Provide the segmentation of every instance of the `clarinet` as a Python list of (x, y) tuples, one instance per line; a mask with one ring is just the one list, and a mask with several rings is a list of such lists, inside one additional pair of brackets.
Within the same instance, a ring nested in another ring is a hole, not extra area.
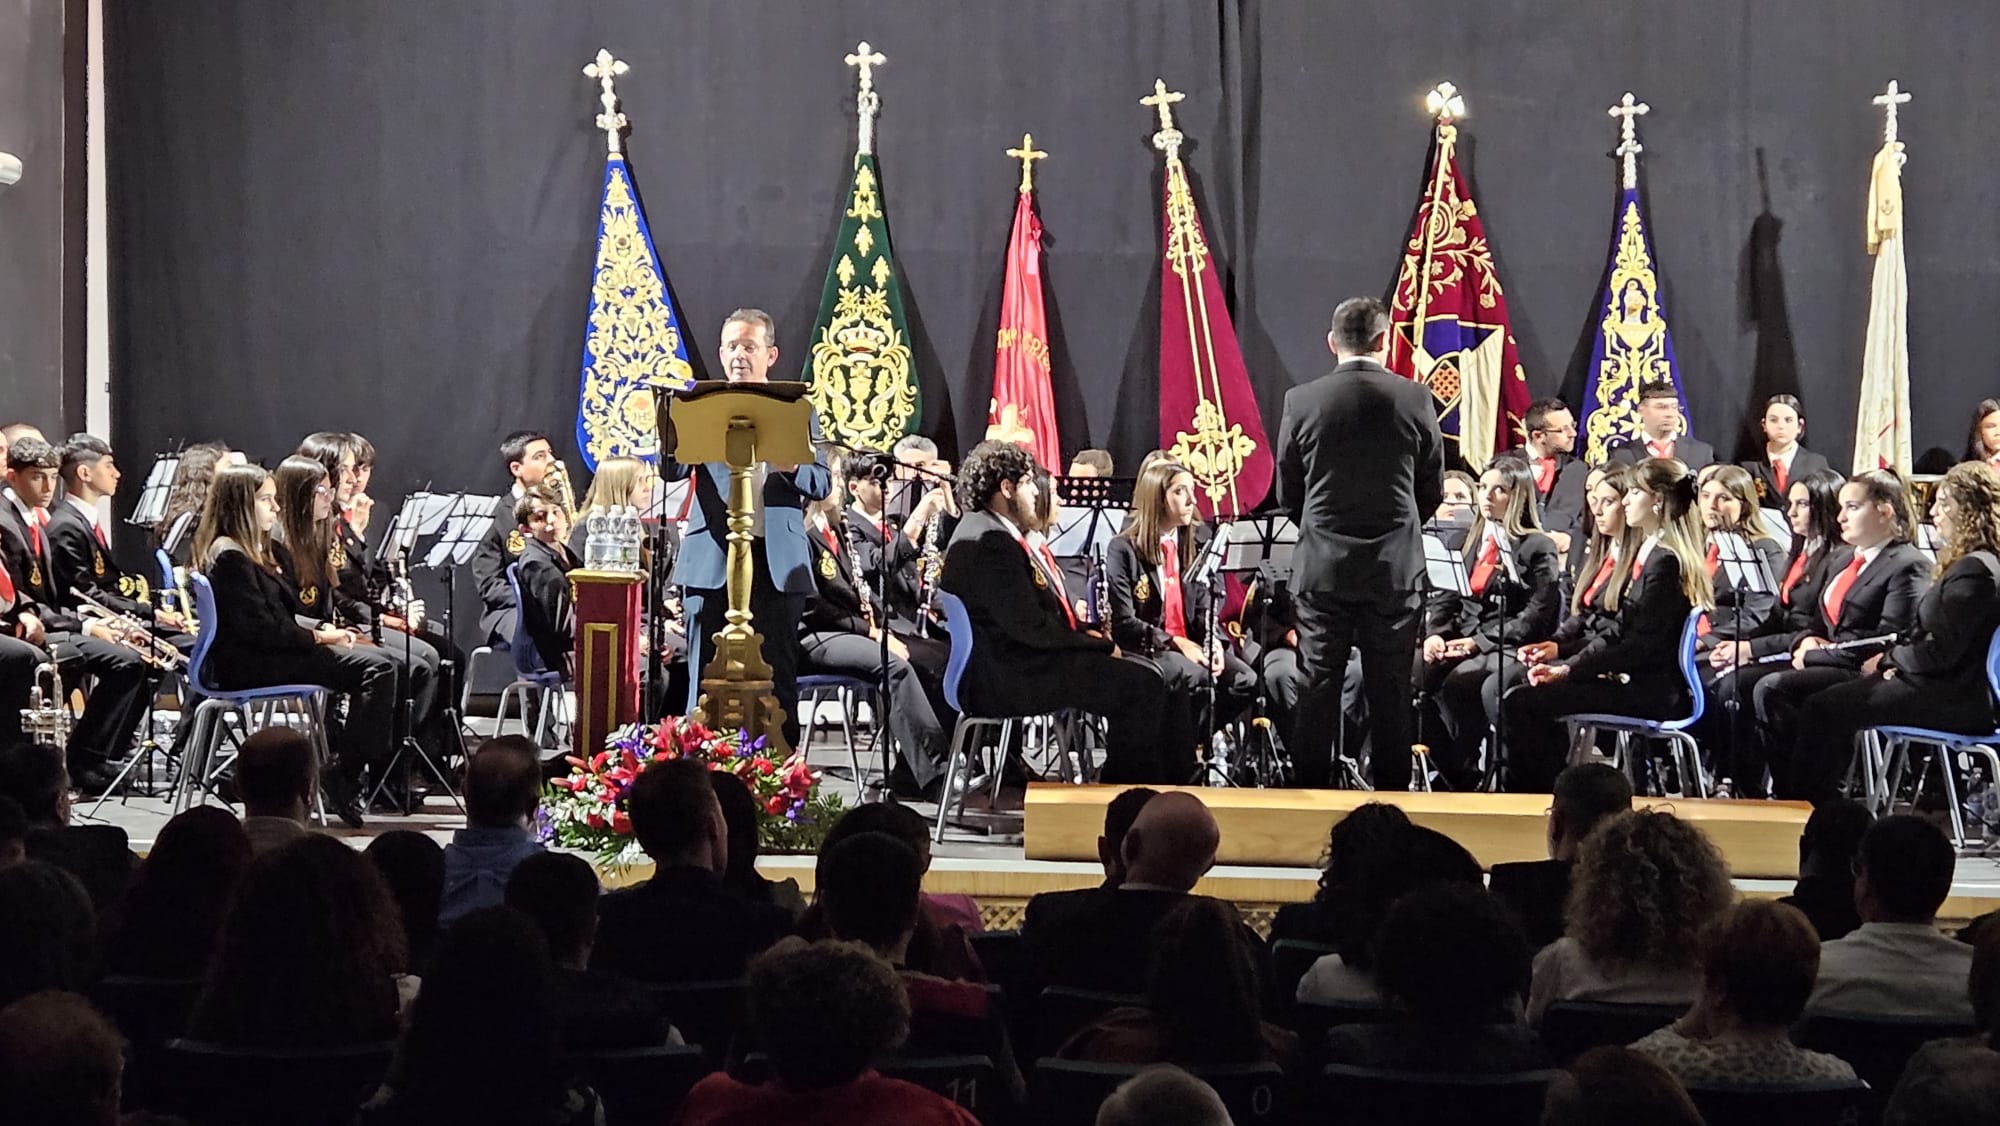
[(933, 515), (925, 527), (919, 563), (919, 579), (923, 589), (923, 600), (920, 621), (927, 622), (934, 620), (934, 606), (938, 580), (941, 575), (943, 560), (942, 555), (937, 546), (938, 529), (942, 513)]
[(876, 614), (868, 582), (862, 567), (857, 545), (858, 531), (844, 523), (844, 535), (849, 563), (855, 578), (854, 584), (867, 627), (872, 633), (877, 627)]

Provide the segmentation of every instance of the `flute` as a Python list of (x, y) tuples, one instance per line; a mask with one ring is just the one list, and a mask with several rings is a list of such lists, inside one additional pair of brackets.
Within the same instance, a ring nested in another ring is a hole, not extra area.
[[(1878, 645), (1895, 643), (1905, 635), (1901, 633), (1890, 633), (1820, 646), (1818, 650), (1830, 650), (1839, 651), (1865, 648)], [(1792, 651), (1767, 655), (1751, 662), (1758, 665), (1792, 661), (1794, 655)]]

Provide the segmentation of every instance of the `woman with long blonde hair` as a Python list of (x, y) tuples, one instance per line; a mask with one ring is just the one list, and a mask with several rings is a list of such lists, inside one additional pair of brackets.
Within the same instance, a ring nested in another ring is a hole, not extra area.
[(1630, 553), (1617, 559), (1602, 598), (1606, 611), (1617, 616), (1616, 634), (1597, 638), (1572, 656), (1539, 663), (1529, 670), (1526, 687), (1510, 692), (1504, 702), (1510, 764), (1518, 790), (1547, 791), (1564, 762), (1567, 740), (1559, 716), (1581, 713), (1602, 713), (1663, 719), (1687, 713), (1692, 704), (1679, 665), (1682, 633), (1691, 610), (1713, 608), (1713, 595), (1705, 567), (1695, 511), (1695, 477), (1675, 459), (1649, 458), (1635, 465), (1622, 505), (1626, 524), (1642, 538)]
[(1819, 691), (1801, 705), (1813, 722), (1799, 725), (1787, 772), (1793, 793), (1816, 802), (1831, 799), (1852, 755), (1855, 734), (1869, 725), (1904, 725), (1981, 735), (1996, 730), (1996, 709), (1984, 668), (1989, 645), (2000, 624), (2000, 471), (1987, 462), (1966, 462), (1952, 468), (1940, 482), (1931, 513), (1940, 541), (1937, 579), (1918, 603), (1915, 637), (1863, 663), (1860, 677)]
[(279, 571), (269, 535), (279, 515), (276, 481), (259, 466), (231, 466), (219, 470), (207, 498), (193, 550), (212, 587), (215, 604), (214, 622), (204, 620), (203, 629), (214, 633), (204, 671), (212, 687), (226, 689), (258, 688), (286, 684), (315, 684), (349, 696), (345, 722), (330, 722), (329, 742), (342, 769), (327, 795), (340, 817), (354, 828), (362, 825), (355, 787), (364, 765), (389, 758), (396, 675), (395, 663), (380, 650), (361, 645), (350, 631), (328, 627), (306, 629), (294, 617), (299, 602)]

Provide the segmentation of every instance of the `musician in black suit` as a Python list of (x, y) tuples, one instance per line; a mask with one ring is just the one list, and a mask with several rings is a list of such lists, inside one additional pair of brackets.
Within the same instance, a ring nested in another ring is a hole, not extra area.
[(1482, 688), (1521, 645), (1550, 636), (1557, 627), (1561, 595), (1558, 553), (1552, 540), (1537, 527), (1534, 471), (1521, 459), (1506, 454), (1492, 460), (1481, 475), (1475, 501), (1478, 514), (1462, 554), (1467, 573), (1469, 596), (1449, 590), (1433, 591), (1427, 600), (1426, 631), (1417, 678), (1427, 704), (1419, 713), (1433, 762), (1452, 790), (1470, 793), (1479, 783), (1478, 752), (1487, 732), (1487, 715), (1481, 699)]
[(1047, 561), (1031, 551), (1026, 538), (1037, 504), (1034, 460), (1022, 447), (991, 439), (976, 446), (960, 465), (960, 503), (965, 512), (947, 550), (939, 587), (963, 600), (976, 640), (961, 687), (964, 703), (980, 715), (1030, 715), (1069, 707), (1095, 712), (1108, 720), (1107, 750), (1099, 780), (1108, 783), (1186, 782), (1192, 776), (1194, 739), (1186, 698), (1170, 695), (1157, 671), (1125, 659), (1111, 639), (1076, 629), (1074, 609), (1065, 604)]
[(1986, 658), (1991, 640), (2000, 628), (2000, 472), (1987, 462), (1965, 462), (1950, 469), (1940, 483), (1931, 511), (1940, 542), (1937, 582), (1920, 598), (1915, 637), (1862, 663), (1861, 676), (1813, 695), (1802, 705), (1812, 722), (1799, 726), (1787, 773), (1794, 793), (1818, 804), (1835, 799), (1839, 780), (1850, 762), (1856, 734), (1868, 726), (1896, 725), (1987, 735), (1996, 730), (1996, 706), (1987, 677)]
[(1534, 401), (1526, 412), (1527, 442), (1507, 453), (1526, 462), (1531, 469), (1539, 508), (1538, 525), (1551, 538), (1560, 553), (1567, 556), (1574, 538), (1584, 526), (1588, 467), (1571, 453), (1579, 432), (1574, 414), (1562, 398), (1548, 398)]
[(520, 611), (523, 630), (532, 641), (545, 669), (570, 676), (575, 634), (573, 605), (568, 573), (576, 565), (566, 546), (569, 519), (558, 497), (544, 485), (528, 489), (514, 505), (514, 518), (526, 541), (516, 560), (521, 596)]
[[(918, 564), (921, 550), (885, 508), (887, 484), (895, 472), (893, 460), (869, 456), (850, 456), (839, 460), (836, 482), (840, 485), (830, 496), (853, 498), (842, 522), (854, 538), (854, 548), (862, 569), (860, 579), (874, 592), (886, 577), (889, 622), (903, 633), (914, 633), (920, 613)], [(933, 510), (927, 497), (916, 506), (928, 519)], [(918, 520), (918, 512), (911, 513), (911, 521)]]
[[(105, 441), (87, 434), (73, 434), (60, 451), (64, 496), (49, 506), (47, 530), (51, 557), (60, 595), (67, 596), (73, 587), (101, 604), (146, 624), (156, 622), (167, 631), (176, 632), (183, 626), (179, 615), (163, 609), (157, 613), (150, 597), (153, 583), (143, 576), (127, 575), (112, 557), (108, 533), (100, 519), (100, 502), (114, 496), (121, 476), (113, 452)], [(191, 647), (192, 638), (185, 638), (183, 648)]]
[(1713, 446), (1682, 434), (1684, 424), (1678, 390), (1670, 380), (1645, 383), (1640, 389), (1639, 411), (1642, 434), (1613, 444), (1608, 453), (1609, 461), (1635, 464), (1649, 458), (1668, 458), (1679, 460), (1692, 472), (1698, 472), (1715, 461)]
[(1757, 497), (1763, 507), (1783, 510), (1787, 508), (1791, 484), (1830, 467), (1826, 458), (1800, 444), (1805, 422), (1800, 399), (1788, 394), (1779, 394), (1768, 399), (1760, 425), (1766, 442), (1764, 456), (1740, 463), (1752, 476)]
[(1703, 628), (1702, 647), (1707, 650), (1720, 641), (1753, 635), (1772, 614), (1778, 603), (1777, 584), (1786, 567), (1785, 550), (1765, 523), (1766, 515), (1759, 504), (1751, 474), (1737, 465), (1713, 465), (1698, 490), (1698, 502), (1705, 539), (1705, 568), (1715, 589), (1716, 606)]
[(1442, 502), (1443, 444), (1428, 389), (1385, 369), (1390, 317), (1378, 300), (1352, 297), (1336, 309), (1327, 342), (1339, 361), (1333, 373), (1287, 392), (1278, 441), (1277, 492), (1280, 505), (1300, 526), (1292, 581), (1306, 684), (1288, 743), (1302, 786), (1326, 786), (1331, 782), (1332, 738), (1338, 724), (1339, 692), (1350, 648), (1359, 648), (1371, 730), (1371, 771), (1376, 789), (1401, 790), (1408, 785), (1413, 728), (1412, 683), (1424, 562), (1420, 524)]
[(1616, 596), (1606, 596), (1606, 608), (1617, 615), (1617, 631), (1591, 641), (1573, 656), (1532, 665), (1525, 686), (1510, 691), (1505, 698), (1510, 790), (1535, 792), (1548, 791), (1564, 761), (1567, 743), (1559, 717), (1580, 713), (1604, 713), (1663, 719), (1684, 713), (1692, 706), (1679, 665), (1682, 634), (1692, 608), (1712, 608), (1713, 596), (1702, 561), (1693, 474), (1677, 460), (1653, 458), (1637, 464), (1623, 502), (1626, 524), (1641, 538), (1628, 559), (1620, 557), (1609, 582)]
[(504, 649), (511, 645), (516, 623), (514, 595), (506, 579), (506, 567), (517, 559), (526, 542), (513, 513), (514, 506), (528, 488), (542, 484), (555, 460), (548, 437), (536, 431), (517, 431), (505, 436), (499, 449), (513, 482), (510, 492), (504, 495), (469, 562), (483, 607), (480, 625), (488, 645)]
[(24, 436), (11, 443), (7, 457), (8, 497), (0, 506), (0, 559), (12, 581), (13, 597), (8, 623), (19, 639), (39, 648), (57, 662), (65, 692), (76, 690), (86, 673), (96, 681), (66, 743), (69, 772), (74, 783), (87, 792), (102, 792), (112, 779), (110, 764), (127, 752), (144, 717), (157, 675), (128, 641), (111, 624), (86, 620), (76, 612), (63, 575), (56, 569), (48, 525), (61, 460), (58, 452), (42, 439)]
[[(1907, 631), (1917, 624), (1918, 605), (1931, 584), (1932, 562), (1908, 541), (1916, 526), (1902, 479), (1891, 470), (1873, 470), (1850, 478), (1840, 491), (1840, 528), (1850, 550), (1843, 564), (1828, 577), (1813, 627), (1787, 639), (1782, 651), (1792, 653), (1790, 665), (1757, 681), (1754, 693), (1756, 717), (1772, 755), (1779, 798), (1824, 798), (1832, 785), (1812, 773), (1796, 777), (1775, 758), (1782, 749), (1796, 746), (1801, 717), (1820, 718), (1802, 710), (1810, 698), (1829, 688), (1861, 677), (1867, 661), (1891, 647), (1887, 641), (1870, 640)], [(1833, 777), (1836, 781), (1847, 765), (1843, 759)]]
[(1787, 518), (1792, 534), (1792, 550), (1783, 565), (1776, 569), (1777, 603), (1761, 624), (1741, 637), (1718, 639), (1707, 655), (1708, 672), (1703, 685), (1709, 701), (1696, 737), (1717, 751), (1716, 775), (1733, 795), (1760, 798), (1767, 795), (1766, 774), (1771, 749), (1764, 747), (1762, 731), (1754, 722), (1753, 694), (1756, 681), (1790, 666), (1783, 664), (1757, 664), (1758, 659), (1787, 653), (1789, 639), (1811, 633), (1819, 619), (1819, 600), (1829, 576), (1846, 566), (1850, 549), (1840, 541), (1839, 494), (1846, 478), (1828, 468), (1790, 482)]
[[(808, 601), (800, 626), (800, 674), (850, 676), (878, 686), (883, 682), (883, 640), (879, 602), (867, 570), (867, 544), (836, 492), (812, 505), (806, 516), (806, 538), (815, 578), (815, 593)], [(892, 625), (889, 632), (887, 726), (898, 747), (900, 770), (891, 773), (891, 790), (904, 789), (908, 796), (938, 797), (949, 748), (942, 684), (950, 646)], [(900, 539), (901, 533), (891, 528), (892, 538)]]

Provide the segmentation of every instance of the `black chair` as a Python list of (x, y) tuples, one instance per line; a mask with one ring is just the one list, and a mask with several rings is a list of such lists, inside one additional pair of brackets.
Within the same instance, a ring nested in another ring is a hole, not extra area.
[(1857, 1081), (1819, 1084), (1714, 1087), (1688, 1086), (1687, 1091), (1708, 1126), (1848, 1126), (1873, 1119), (1865, 1111), (1869, 1087)]
[(281, 1122), (289, 1126), (345, 1126), (384, 1080), (395, 1048), (393, 1041), (327, 1049), (264, 1049), (176, 1039), (165, 1046), (162, 1096), (150, 1109), (175, 1114), (201, 1126), (266, 1126)]
[(1011, 1110), (1011, 1099), (992, 1059), (982, 1055), (892, 1059), (882, 1062), (877, 1069), (882, 1075), (921, 1086), (959, 1105), (986, 1124), (1002, 1121), (1004, 1112)]
[[(1126, 1080), (1146, 1069), (1142, 1066), (1093, 1063), (1045, 1058), (1039, 1061), (1030, 1084), (1032, 1120), (1042, 1126), (1093, 1126), (1101, 1104)], [(1275, 1061), (1249, 1064), (1187, 1068), (1215, 1089), (1228, 1109), (1234, 1126), (1273, 1126), (1285, 1120), (1286, 1108), (1284, 1071)]]
[(966, 937), (988, 980), (1011, 994), (1018, 994), (1020, 985), (1027, 980), (1032, 966), (1019, 930), (968, 932)]
[(1315, 1105), (1338, 1109), (1329, 1120), (1348, 1126), (1459, 1126), (1474, 1122), (1482, 1126), (1535, 1126), (1540, 1121), (1546, 1088), (1558, 1072), (1550, 1070), (1480, 1074), (1459, 1074), (1398, 1071), (1333, 1064), (1322, 1068)]
[(1688, 1011), (1687, 1004), (1652, 1004), (1578, 1001), (1559, 1001), (1550, 1005), (1543, 1015), (1539, 1028), (1542, 1041), (1556, 1061), (1565, 1065), (1584, 1051), (1597, 1046), (1625, 1046), (1677, 1020)]
[(599, 1095), (605, 1114), (606, 1126), (653, 1126), (670, 1120), (693, 1086), (714, 1070), (698, 1045), (663, 1045), (650, 1047), (596, 1051), (571, 1055), (572, 1064)]
[(1940, 1021), (1933, 1018), (1875, 1015), (1827, 1011), (1808, 1013), (1795, 1029), (1794, 1040), (1802, 1047), (1834, 1055), (1853, 1066), (1858, 1076), (1885, 1100), (1910, 1059), (1923, 1044), (1933, 1040), (1974, 1035), (1976, 1030), (1968, 1023)]
[(203, 979), (165, 979), (113, 975), (103, 979), (89, 992), (93, 1004), (115, 1023), (127, 1043), (127, 1066), (123, 1083), (123, 1095), (127, 1108), (147, 1107), (158, 1092), (165, 1044), (184, 1035)]
[(1076, 1032), (1097, 1022), (1114, 1009), (1125, 1007), (1144, 1007), (1147, 1001), (1143, 996), (1103, 992), (1058, 986), (1042, 989), (1036, 999), (1034, 1009), (1035, 1033), (1033, 1042), (1038, 1056), (1053, 1056)]
[(1400, 1011), (1386, 1001), (1296, 1001), (1292, 1009), (1290, 1027), (1299, 1036), (1301, 1045), (1309, 1052), (1319, 1052), (1323, 1047), (1329, 1032), (1336, 1027), (1352, 1024), (1377, 1024), (1393, 1022), (1401, 1016)]
[(686, 982), (669, 984), (647, 983), (645, 987), (664, 1015), (681, 1034), (684, 1042), (700, 1047), (712, 1065), (719, 1066), (728, 1058), (732, 1043), (743, 1023), (743, 983), (734, 979)]

